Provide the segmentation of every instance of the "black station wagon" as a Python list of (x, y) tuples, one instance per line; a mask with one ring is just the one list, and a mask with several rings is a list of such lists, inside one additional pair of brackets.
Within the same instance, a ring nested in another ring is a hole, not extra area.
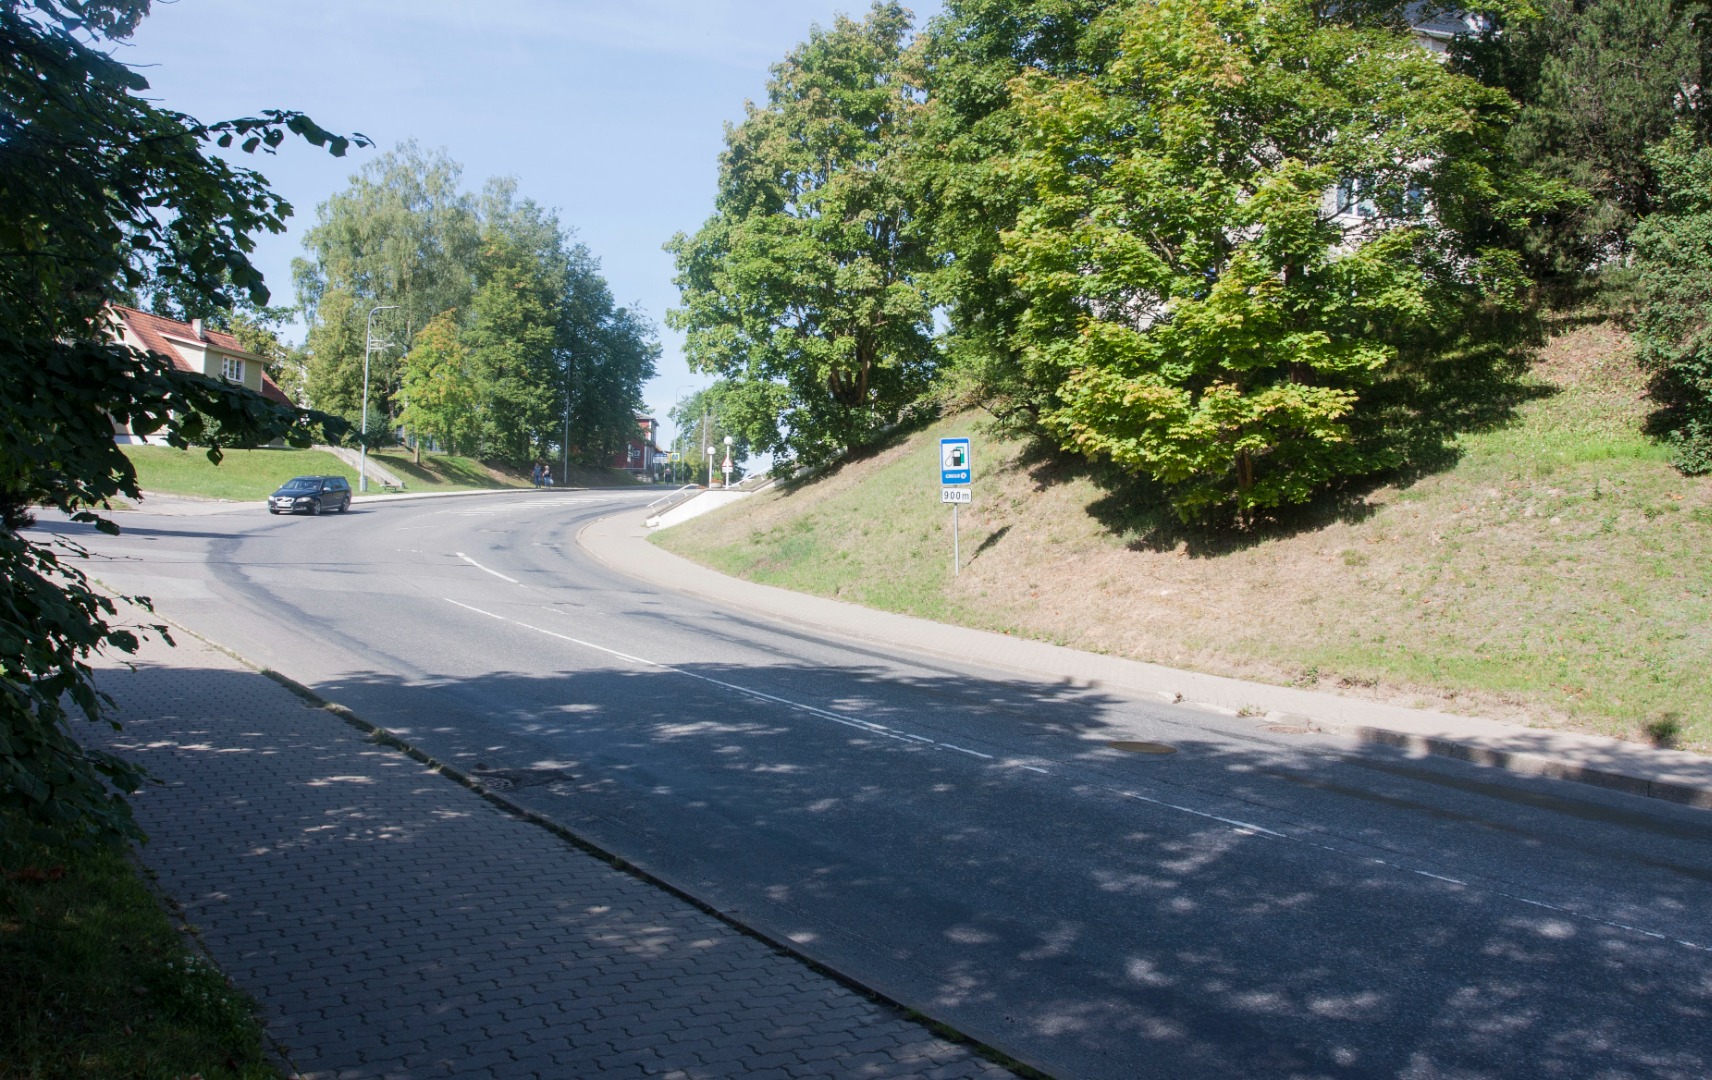
[(346, 478), (335, 476), (302, 476), (291, 479), (268, 498), (268, 512), (275, 514), (301, 512), (313, 515), (328, 511), (345, 512), (349, 507), (353, 496)]

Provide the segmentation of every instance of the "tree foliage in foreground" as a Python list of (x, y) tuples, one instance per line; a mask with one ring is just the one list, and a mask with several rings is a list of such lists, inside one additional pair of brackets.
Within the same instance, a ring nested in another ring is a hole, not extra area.
[(840, 17), (831, 29), (816, 31), (773, 70), (766, 107), (749, 106), (743, 123), (727, 130), (714, 216), (693, 236), (677, 235), (667, 247), (676, 257), (682, 307), (669, 314), (668, 324), (685, 332), (690, 365), (728, 382), (746, 435), (757, 449), (787, 461), (813, 465), (872, 438), (925, 392), (937, 361), (931, 313), (919, 276), (928, 266), (905, 189), (893, 164), (913, 99), (899, 66), (909, 15), (894, 3), (876, 3), (862, 23)]
[(1527, 282), (1501, 228), (1520, 224), (1546, 200), (1521, 180), (1501, 150), (1508, 97), (1449, 70), (1397, 29), (1329, 25), (1296, 0), (1159, 0), (1123, 10), (1117, 55), (1092, 77), (1026, 74), (1014, 82), (1020, 148), (1009, 164), (1031, 189), (1001, 261), (1028, 301), (1019, 330), (1030, 381), (1057, 389), (1041, 420), (1065, 447), (1160, 481), (1185, 518), (1224, 506), (1240, 512), (1304, 501), (1336, 479), (1373, 473), (1398, 463), (1396, 450), (1355, 438), (1350, 423), (1369, 389), (1413, 339), (1443, 335), (1479, 304), (1515, 304)]
[(165, 358), (136, 352), (112, 340), (106, 304), (158, 284), (225, 309), (239, 293), (265, 305), (268, 291), (249, 259), (253, 232), (281, 230), (290, 206), (269, 190), (263, 176), (209, 156), (210, 147), (271, 150), (294, 133), (339, 155), (352, 143), (289, 111), (209, 125), (146, 100), (147, 81), (99, 48), (127, 37), (150, 8), (147, 0), (87, 0), (76, 5), (39, 0), (0, 0), (0, 386), (0, 671), (0, 802), (44, 820), (95, 834), (135, 831), (121, 790), (135, 789), (140, 774), (120, 759), (82, 747), (73, 734), (68, 703), (92, 719), (105, 715), (88, 660), (98, 649), (136, 650), (138, 628), (115, 625), (115, 602), (93, 588), (68, 552), (26, 536), (31, 506), (45, 503), (111, 534), (118, 528), (95, 512), (117, 496), (139, 499), (135, 471), (113, 440), (114, 421), (140, 433), (162, 433), (178, 447), (196, 442), (218, 461), (221, 441), (237, 446), (281, 437), (307, 445), (311, 418), (229, 383), (175, 370)]

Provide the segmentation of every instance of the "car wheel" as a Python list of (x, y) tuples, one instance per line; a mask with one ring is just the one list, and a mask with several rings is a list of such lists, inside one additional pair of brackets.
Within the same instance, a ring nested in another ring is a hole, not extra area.
[(321, 505), (318, 500), (310, 502), (308, 509), (308, 513), (312, 516), (320, 515)]
[(351, 499), (347, 496), (340, 506), (338, 512), (341, 513), (345, 513), (349, 508), (351, 504)]

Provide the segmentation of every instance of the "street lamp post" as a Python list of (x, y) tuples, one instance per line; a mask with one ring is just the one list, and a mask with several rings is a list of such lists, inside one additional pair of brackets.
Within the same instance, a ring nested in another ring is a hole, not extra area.
[[(683, 400), (683, 389), (691, 388), (694, 384), (678, 384), (674, 390), (673, 403), (672, 409), (667, 414), (673, 421), (675, 426), (674, 439), (674, 444), (680, 447), (684, 445), (683, 433), (681, 429), (681, 421), (674, 415)], [(680, 475), (676, 462), (673, 462), (673, 482), (676, 483)], [(692, 477), (695, 471), (692, 465), (691, 470)]]
[(715, 449), (710, 445), (705, 447), (707, 460), (708, 478), (707, 485), (710, 491), (712, 489)]
[(366, 469), (367, 445), (367, 426), (369, 407), (369, 388), (370, 358), (374, 345), (372, 327), (374, 316), (381, 310), (396, 310), (399, 305), (382, 305), (372, 308), (368, 313), (365, 337), (365, 346), (359, 480), (359, 491), (366, 494), (368, 479)]
[(732, 449), (734, 442), (734, 437), (727, 435), (723, 440), (725, 447), (725, 457), (722, 465), (723, 481), (722, 486), (727, 489), (730, 487), (730, 478), (733, 470)]

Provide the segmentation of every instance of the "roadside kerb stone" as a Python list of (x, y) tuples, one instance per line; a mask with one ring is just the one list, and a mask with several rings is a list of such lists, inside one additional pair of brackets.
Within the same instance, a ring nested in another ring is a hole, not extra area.
[[(342, 710), (338, 717), (277, 675), (272, 681), (187, 632), (176, 649), (147, 641), (131, 669), (103, 660), (98, 681), (117, 703), (122, 733), (90, 724), (84, 738), (145, 765), (162, 781), (134, 799), (138, 820), (153, 839), (139, 853), (222, 970), (260, 1003), (262, 1018), (285, 1059), (305, 1079), (458, 1077), (751, 1076), (782, 1067), (781, 1076), (910, 1077), (949, 1065), (955, 1077), (996, 1078), (1015, 1075), (967, 1046), (942, 1038), (878, 995), (864, 993), (547, 821), (374, 729)], [(893, 1048), (879, 1058), (864, 1053), (877, 1038)]]
[(578, 533), (578, 545), (616, 573), (808, 629), (1081, 688), (1092, 688), (1209, 710), (1227, 716), (1252, 715), (1263, 721), (1530, 774), (1578, 782), (1697, 807), (1712, 808), (1712, 758), (1598, 736), (1523, 727), (1498, 721), (1187, 671), (893, 613), (737, 579), (692, 562), (648, 542), (644, 514), (627, 509), (588, 524)]

